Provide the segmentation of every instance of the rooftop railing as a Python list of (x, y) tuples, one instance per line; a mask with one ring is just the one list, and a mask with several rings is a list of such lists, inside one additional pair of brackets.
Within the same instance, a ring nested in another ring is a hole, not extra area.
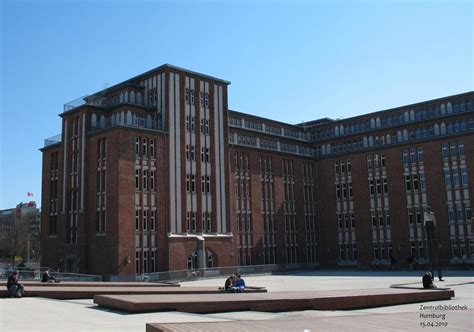
[(60, 134), (59, 134), (52, 137), (48, 138), (44, 140), (44, 147), (46, 147), (55, 144), (60, 143), (62, 139), (62, 135)]

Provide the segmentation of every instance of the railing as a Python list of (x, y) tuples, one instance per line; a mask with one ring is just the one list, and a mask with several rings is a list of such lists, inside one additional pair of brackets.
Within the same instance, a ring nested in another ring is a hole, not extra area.
[(133, 121), (127, 121), (126, 116), (121, 118), (113, 118), (108, 117), (108, 118), (99, 119), (96, 124), (92, 124), (90, 130), (89, 128), (89, 133), (92, 133), (113, 127), (117, 127), (121, 126), (124, 127), (145, 129), (156, 130), (162, 130), (160, 121), (148, 120), (145, 118), (140, 118)]
[(55, 271), (47, 267), (38, 267), (34, 268), (24, 267), (9, 267), (5, 268), (0, 268), (0, 279), (6, 279), (15, 271), (19, 272), (20, 279), (25, 280), (41, 280), (43, 272), (47, 269), (50, 271), (50, 275), (57, 279), (61, 281), (102, 281), (102, 277), (97, 275), (82, 274), (78, 273), (60, 272)]
[(46, 147), (55, 144), (60, 143), (62, 139), (62, 135), (60, 134), (59, 134), (52, 137), (48, 138), (44, 140), (44, 147)]

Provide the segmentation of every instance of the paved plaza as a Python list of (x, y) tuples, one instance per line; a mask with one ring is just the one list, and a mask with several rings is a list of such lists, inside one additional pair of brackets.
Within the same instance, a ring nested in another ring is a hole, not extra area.
[[(438, 287), (449, 287), (455, 290), (456, 297), (451, 300), (368, 309), (344, 311), (308, 311), (271, 313), (246, 311), (209, 314), (194, 314), (178, 312), (167, 312), (132, 314), (100, 308), (93, 304), (93, 300), (57, 300), (40, 298), (0, 299), (0, 331), (145, 331), (146, 323), (156, 323), (167, 329), (179, 331), (325, 331), (410, 330), (426, 330), (453, 331), (474, 329), (474, 274), (470, 271), (446, 271), (444, 282), (434, 281)], [(266, 286), (269, 292), (317, 290), (343, 290), (377, 288), (387, 288), (394, 284), (405, 284), (411, 287), (421, 287), (421, 272), (365, 272), (319, 271), (286, 275), (243, 276), (248, 286)], [(182, 287), (222, 286), (224, 279), (208, 279), (182, 283)]]

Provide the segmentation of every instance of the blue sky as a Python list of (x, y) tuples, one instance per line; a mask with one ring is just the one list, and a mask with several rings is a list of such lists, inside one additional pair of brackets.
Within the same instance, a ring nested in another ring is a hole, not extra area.
[(122, 81), (163, 64), (168, 63), (231, 81), (229, 93), (229, 108), (290, 123), (313, 120), (322, 117), (343, 118), (473, 90), (473, 1), (159, 1), (21, 1), (1, 0), (1, 20), (0, 103), (1, 107), (0, 194), (0, 209), (10, 208), (27, 199), (26, 192), (33, 192), (37, 202), (41, 199), (41, 148), (43, 139), (61, 133), (61, 120), (58, 116), (64, 103)]

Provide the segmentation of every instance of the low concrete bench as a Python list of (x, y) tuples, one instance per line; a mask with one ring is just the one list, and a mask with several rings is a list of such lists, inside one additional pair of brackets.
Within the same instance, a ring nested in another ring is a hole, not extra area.
[[(214, 287), (162, 287), (158, 286), (154, 287), (120, 287), (116, 286), (110, 287), (105, 286), (73, 287), (60, 287), (61, 284), (57, 284), (51, 287), (39, 286), (25, 286), (26, 294), (25, 292), (24, 297), (41, 297), (59, 299), (91, 299), (96, 295), (136, 294), (146, 295), (153, 294), (161, 296), (167, 294), (218, 294), (222, 292)], [(266, 289), (249, 289), (245, 292), (251, 293), (262, 292), (266, 292)], [(8, 295), (6, 289), (2, 289), (0, 292), (0, 297), (5, 297)]]
[(179, 283), (168, 284), (168, 283), (142, 282), (94, 282), (72, 281), (63, 281), (59, 283), (45, 283), (38, 281), (23, 281), (19, 280), (26, 288), (33, 287), (180, 287)]
[(386, 288), (382, 289), (367, 289), (323, 291), (261, 293), (227, 293), (217, 294), (159, 295), (94, 295), (94, 303), (104, 307), (129, 312), (177, 311), (195, 313), (210, 313), (248, 310), (273, 312), (303, 310), (332, 310), (355, 309), (441, 300), (446, 300), (454, 297), (454, 290), (414, 290)]

